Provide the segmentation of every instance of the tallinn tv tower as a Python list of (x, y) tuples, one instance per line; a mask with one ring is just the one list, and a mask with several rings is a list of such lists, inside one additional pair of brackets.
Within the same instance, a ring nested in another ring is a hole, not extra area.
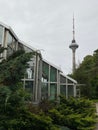
[(75, 31), (74, 18), (74, 14), (73, 16), (73, 39), (70, 45), (69, 46), (70, 49), (72, 49), (72, 57), (73, 55), (72, 62), (72, 67), (73, 71), (72, 69), (73, 72), (73, 74), (76, 68), (75, 54), (77, 48), (79, 47), (77, 43), (76, 45), (75, 35)]

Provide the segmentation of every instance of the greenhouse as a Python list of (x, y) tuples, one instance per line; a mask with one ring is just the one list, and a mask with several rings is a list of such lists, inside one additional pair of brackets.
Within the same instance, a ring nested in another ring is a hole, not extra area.
[[(42, 56), (40, 50), (36, 49), (35, 49), (29, 45), (19, 40), (18, 38), (12, 29), (8, 26), (2, 23), (0, 23), (0, 47), (8, 48), (0, 55), (0, 56), (2, 59), (6, 59), (14, 53), (15, 51), (20, 50), (25, 50), (25, 53), (31, 52), (35, 52), (34, 54), (28, 63), (29, 63), (29, 67), (27, 68), (23, 79), (21, 79), (23, 84), (24, 89), (29, 92), (32, 96), (32, 97), (31, 101), (34, 103), (38, 103), (43, 99), (55, 100), (59, 100), (59, 95), (65, 95), (67, 99), (69, 96), (73, 96), (76, 97), (77, 89), (76, 90), (77, 81), (76, 81), (68, 76), (64, 75), (61, 69), (55, 65), (51, 64), (53, 63), (48, 62), (48, 58), (46, 61)], [(2, 63), (2, 60), (1, 61)]]

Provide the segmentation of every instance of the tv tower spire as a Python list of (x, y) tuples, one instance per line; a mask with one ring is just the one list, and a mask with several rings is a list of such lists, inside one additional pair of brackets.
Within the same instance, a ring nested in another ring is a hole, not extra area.
[(77, 43), (76, 45), (75, 34), (75, 27), (74, 20), (75, 22), (74, 17), (74, 13), (73, 16), (73, 38), (71, 44), (69, 46), (70, 49), (72, 49), (72, 53), (73, 57), (72, 59), (73, 67), (72, 65), (73, 70), (73, 74), (76, 68), (75, 53), (77, 48), (79, 47)]
[(73, 15), (73, 40), (75, 40), (75, 30), (74, 19), (74, 13)]

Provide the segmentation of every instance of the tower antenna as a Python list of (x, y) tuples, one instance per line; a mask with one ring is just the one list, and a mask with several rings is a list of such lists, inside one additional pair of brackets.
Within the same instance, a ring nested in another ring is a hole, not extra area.
[(73, 65), (72, 63), (73, 67), (72, 65), (73, 70), (73, 74), (76, 68), (75, 54), (77, 48), (79, 47), (77, 43), (76, 45), (75, 34), (75, 25), (74, 20), (75, 22), (74, 15), (73, 13), (73, 38), (71, 44), (69, 46), (70, 49), (72, 49), (72, 54), (73, 56), (72, 61)]
[(75, 40), (75, 30), (74, 19), (74, 12), (73, 14), (73, 40)]

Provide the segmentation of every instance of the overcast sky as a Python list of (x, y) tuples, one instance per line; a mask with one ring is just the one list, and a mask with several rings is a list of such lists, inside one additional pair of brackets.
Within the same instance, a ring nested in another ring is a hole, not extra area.
[(75, 21), (75, 35), (76, 41), (79, 46), (79, 47), (76, 52), (76, 63), (79, 64), (83, 59), (86, 55), (93, 54), (93, 51), (97, 49), (98, 47), (98, 0), (0, 0), (0, 21), (6, 24), (12, 28), (20, 40), (21, 40), (31, 45), (35, 48), (41, 50), (43, 57), (49, 61), (50, 62), (58, 66), (62, 69), (65, 74), (71, 73), (72, 71), (72, 52), (70, 48), (69, 50), (69, 45), (71, 44), (72, 38), (72, 25), (73, 13), (74, 11)]

